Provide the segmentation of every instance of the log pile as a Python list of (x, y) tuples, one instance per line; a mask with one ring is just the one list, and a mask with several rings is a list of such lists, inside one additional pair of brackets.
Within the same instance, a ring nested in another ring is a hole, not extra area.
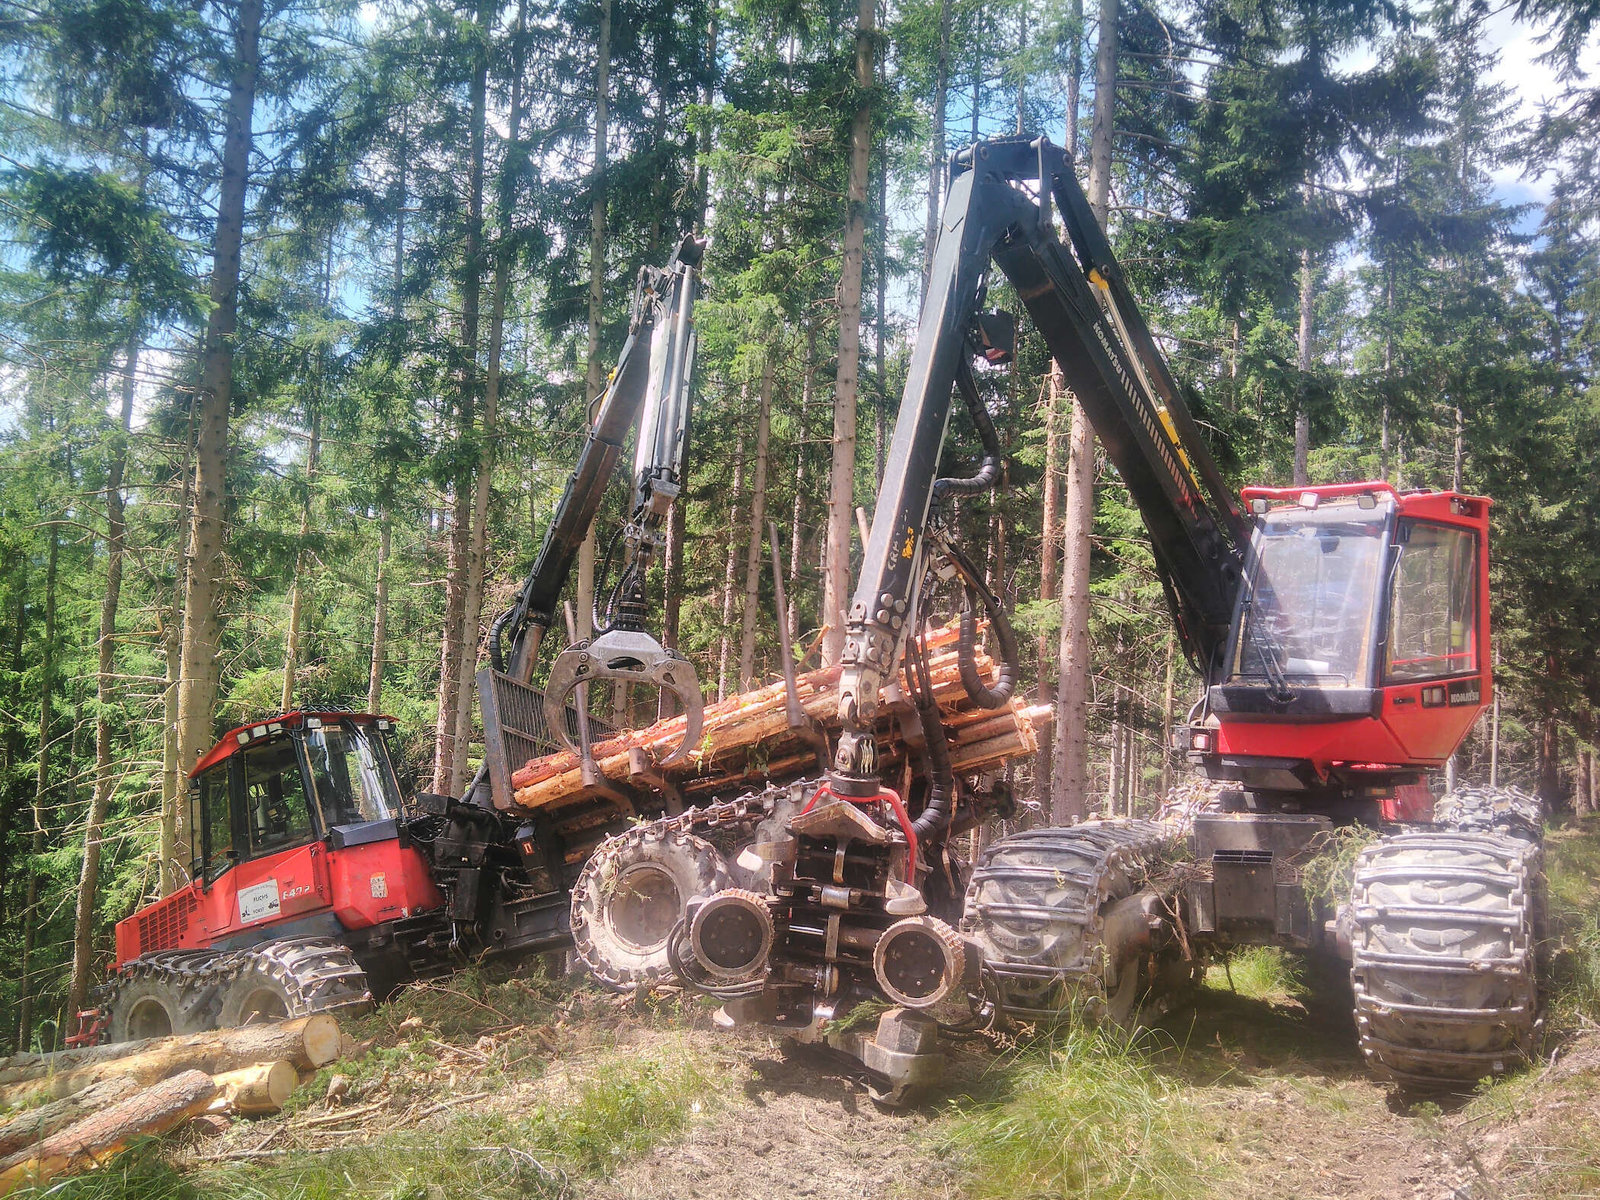
[[(780, 681), (706, 707), (702, 741), (684, 761), (660, 765), (684, 737), (684, 717), (678, 716), (595, 743), (591, 752), (600, 775), (617, 783), (666, 781), (690, 804), (710, 798), (710, 794), (817, 773), (819, 734), (832, 738), (839, 730), (837, 710), (840, 669), (832, 666), (797, 676), (797, 697), (807, 723), (793, 728), (786, 710), (786, 688)], [(1014, 700), (992, 712), (973, 706), (961, 682), (954, 624), (931, 631), (926, 643), (931, 681), (950, 738), (952, 761), (958, 774), (977, 774), (1038, 750), (1037, 734), (1054, 716), (1049, 705), (1023, 706)], [(594, 797), (596, 789), (585, 786), (579, 757), (568, 750), (528, 761), (512, 777), (516, 805), (533, 810), (559, 810)], [(915, 765), (920, 734), (914, 708), (897, 690), (885, 694), (884, 714), (877, 726), (880, 756), (890, 779), (909, 758)], [(992, 684), (996, 665), (980, 650), (976, 662), (980, 675)]]
[(135, 1138), (167, 1134), (201, 1112), (258, 1116), (277, 1112), (304, 1077), (339, 1058), (342, 1037), (334, 1017), (321, 1014), (295, 1020), (44, 1054), (19, 1054), (0, 1061), (0, 1197), (17, 1188), (101, 1165)]

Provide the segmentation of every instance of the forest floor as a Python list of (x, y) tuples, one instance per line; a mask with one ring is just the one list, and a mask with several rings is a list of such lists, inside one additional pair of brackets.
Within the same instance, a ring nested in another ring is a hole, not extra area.
[(1197, 1003), (1134, 1039), (1077, 1029), (1026, 1044), (977, 1041), (955, 1046), (941, 1093), (921, 1106), (887, 1113), (869, 1101), (861, 1073), (824, 1051), (784, 1046), (775, 1035), (715, 1030), (708, 1005), (678, 996), (618, 997), (538, 974), (471, 974), (411, 991), (354, 1025), (352, 1056), (301, 1089), (283, 1116), (199, 1129), (48, 1192), (52, 1197), (432, 1200), (449, 1196), (562, 1200), (724, 1200), (787, 1195), (823, 1200), (1148, 1197), (1166, 1200), (1558, 1200), (1600, 1194), (1600, 830), (1551, 834), (1552, 904), (1563, 945), (1542, 1063), (1451, 1104), (1410, 1103), (1363, 1072), (1347, 1001), (1306, 987), (1291, 957), (1256, 950), (1211, 971)]

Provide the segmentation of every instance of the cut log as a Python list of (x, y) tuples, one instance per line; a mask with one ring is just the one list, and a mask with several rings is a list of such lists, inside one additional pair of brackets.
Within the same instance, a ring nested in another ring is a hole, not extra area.
[(14, 1105), (42, 1095), (64, 1097), (107, 1077), (128, 1076), (148, 1085), (190, 1068), (214, 1075), (261, 1063), (285, 1058), (297, 1069), (309, 1071), (336, 1060), (340, 1052), (340, 1031), (336, 1020), (329, 1014), (318, 1014), (285, 1022), (235, 1027), (136, 1043), (136, 1052), (119, 1057), (85, 1062), (75, 1057), (86, 1051), (65, 1051), (36, 1057), (26, 1068), (32, 1076), (0, 1087), (0, 1103)]
[(299, 1083), (299, 1073), (291, 1062), (282, 1059), (257, 1064), (213, 1076), (219, 1091), (211, 1106), (212, 1110), (230, 1112), (241, 1115), (263, 1115), (279, 1112)]
[[(745, 761), (757, 746), (768, 765), (791, 756), (804, 770), (805, 756), (796, 756), (804, 738), (789, 727), (782, 683), (728, 699), (707, 709), (701, 744), (688, 761), (656, 768), (663, 774), (698, 792), (740, 784), (756, 774), (778, 777), (770, 766), (763, 772), (747, 771)], [(589, 796), (576, 755), (562, 752), (531, 761), (513, 775), (515, 803), (522, 808), (557, 809)], [(640, 750), (655, 761), (667, 755), (681, 740), (683, 718), (678, 717), (597, 743), (592, 750), (599, 773), (618, 782), (629, 780), (632, 752)], [(807, 717), (829, 730), (836, 728), (838, 667), (809, 673), (796, 682), (800, 703)], [(969, 704), (961, 681), (958, 656), (953, 652), (934, 654), (929, 661), (930, 681), (941, 708), (952, 714)], [(881, 754), (891, 755), (900, 736), (898, 724), (886, 713), (879, 732)], [(1009, 704), (995, 713), (1015, 729), (1023, 722), (1015, 704)], [(986, 655), (977, 655), (979, 674), (993, 676), (993, 663)]]
[(98, 1166), (127, 1145), (134, 1137), (163, 1135), (207, 1108), (218, 1087), (204, 1071), (188, 1070), (145, 1088), (0, 1161), (0, 1196), (22, 1185), (42, 1183), (61, 1175)]
[(142, 1085), (131, 1077), (122, 1076), (106, 1079), (74, 1094), (19, 1113), (0, 1123), (0, 1160), (93, 1113), (140, 1090)]

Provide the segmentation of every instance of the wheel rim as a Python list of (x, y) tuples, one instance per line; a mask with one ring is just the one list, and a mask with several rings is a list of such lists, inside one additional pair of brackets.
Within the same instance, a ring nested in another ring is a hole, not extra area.
[(128, 1013), (128, 1039), (133, 1040), (170, 1036), (174, 1031), (172, 1017), (165, 1004), (153, 997), (146, 997), (136, 1002)]
[(238, 1024), (243, 1025), (287, 1018), (288, 1014), (287, 1005), (281, 993), (275, 989), (268, 987), (260, 987), (248, 994), (242, 1003), (239, 1014)]
[(683, 904), (680, 891), (672, 875), (655, 863), (640, 863), (631, 868), (618, 879), (610, 906), (610, 922), (617, 936), (632, 949), (647, 952), (663, 947), (681, 916)]

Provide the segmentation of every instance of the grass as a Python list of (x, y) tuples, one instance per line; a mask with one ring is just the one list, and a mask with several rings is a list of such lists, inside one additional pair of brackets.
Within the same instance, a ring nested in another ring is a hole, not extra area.
[(1273, 1003), (1283, 1003), (1299, 996), (1305, 989), (1299, 962), (1284, 951), (1271, 946), (1246, 946), (1232, 952), (1224, 962), (1209, 966), (1204, 985), (1215, 990), (1230, 990), (1241, 997)]
[(1203, 1111), (1186, 1105), (1181, 1089), (1154, 1068), (1148, 1041), (1108, 1029), (1074, 1024), (1049, 1045), (1028, 1049), (991, 1071), (987, 1081), (992, 1093), (985, 1101), (957, 1103), (935, 1129), (933, 1152), (953, 1163), (963, 1177), (965, 1195), (972, 1200), (1043, 1200), (1048, 1197), (1072, 1197), (1076, 1200), (1188, 1200), (1208, 1195), (1218, 1167), (1214, 1137)]
[[(571, 1200), (582, 1179), (608, 1175), (623, 1163), (682, 1131), (699, 1111), (715, 1106), (726, 1083), (720, 1062), (705, 1064), (687, 1035), (662, 1032), (634, 1046), (589, 1050), (569, 1073), (553, 1074), (533, 1088), (527, 1084), (547, 1072), (544, 1062), (532, 1059), (512, 1072), (486, 1070), (455, 1090), (495, 1089), (498, 1098), (416, 1125), (397, 1126), (410, 1097), (448, 1096), (428, 1074), (438, 1063), (414, 1044), (376, 1050), (337, 1069), (353, 1082), (349, 1102), (358, 1102), (363, 1086), (388, 1095), (390, 1107), (366, 1117), (366, 1137), (327, 1149), (297, 1149), (278, 1158), (254, 1159), (178, 1172), (156, 1144), (140, 1145), (99, 1172), (12, 1194), (20, 1200), (302, 1200), (420, 1200), (459, 1195), (481, 1200)], [(294, 1098), (302, 1110), (320, 1101), (325, 1079), (305, 1085)]]
[(1587, 826), (1548, 830), (1545, 842), (1545, 868), (1548, 885), (1548, 927), (1553, 943), (1550, 1006), (1551, 1023), (1562, 1030), (1582, 1023), (1582, 1019), (1600, 1022), (1600, 828), (1590, 822)]

